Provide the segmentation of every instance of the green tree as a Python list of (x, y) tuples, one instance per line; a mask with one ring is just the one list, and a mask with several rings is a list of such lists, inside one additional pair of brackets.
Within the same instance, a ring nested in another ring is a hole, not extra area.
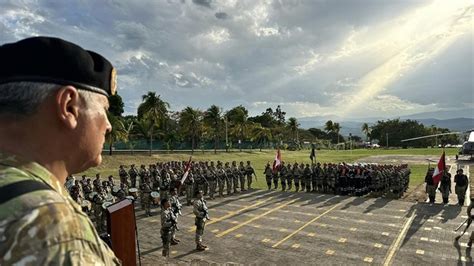
[(368, 124), (369, 123), (363, 123), (361, 127), (362, 132), (366, 135), (366, 140), (369, 141), (370, 141), (370, 132), (371, 130)]
[(292, 134), (292, 139), (297, 143), (299, 143), (298, 136), (298, 128), (300, 124), (298, 122), (296, 118), (292, 117), (291, 116), (288, 120), (287, 125)]
[(211, 107), (204, 112), (203, 121), (209, 130), (209, 132), (214, 141), (214, 152), (217, 153), (217, 148), (220, 136), (221, 136), (223, 121), (221, 108), (215, 105), (212, 105)]
[(339, 145), (339, 141), (340, 137), (339, 139), (340, 134), (339, 133), (341, 128), (339, 123), (333, 123), (333, 130), (337, 135), (337, 142)]
[(262, 126), (261, 124), (257, 123), (253, 123), (251, 129), (251, 140), (257, 143), (259, 146), (260, 151), (262, 150), (263, 146), (267, 143), (273, 139), (272, 134), (270, 129)]
[(181, 133), (190, 138), (191, 142), (192, 151), (193, 153), (196, 146), (196, 139), (200, 136), (202, 129), (202, 112), (196, 109), (190, 107), (186, 107), (179, 115), (179, 124), (181, 129)]
[(113, 145), (114, 143), (118, 141), (122, 141), (127, 142), (128, 140), (128, 134), (126, 129), (123, 123), (120, 118), (120, 117), (115, 116), (109, 112), (107, 112), (107, 115), (110, 123), (112, 127), (111, 131), (106, 134), (106, 141), (109, 145), (109, 155), (112, 155)]
[(114, 95), (109, 96), (109, 109), (108, 111), (113, 115), (119, 117), (121, 117), (124, 111), (124, 104), (122, 99), (120, 95), (116, 94)]
[(244, 107), (242, 105), (235, 107), (227, 112), (225, 115), (227, 118), (231, 126), (231, 131), (232, 135), (233, 135), (240, 140), (239, 143), (239, 150), (242, 151), (241, 146), (241, 142), (244, 140), (246, 131), (247, 131), (249, 123), (248, 122), (248, 110)]
[(144, 118), (151, 121), (152, 125), (149, 129), (150, 129), (149, 135), (150, 141), (150, 156), (152, 152), (152, 146), (154, 133), (154, 129), (159, 127), (160, 122), (161, 122), (167, 117), (168, 113), (169, 104), (161, 99), (159, 94), (158, 97), (155, 92), (149, 92), (142, 96), (142, 102), (138, 108), (138, 118), (140, 119)]
[(334, 126), (332, 120), (328, 120), (325, 124), (325, 128), (324, 129), (327, 133), (335, 131), (334, 130)]

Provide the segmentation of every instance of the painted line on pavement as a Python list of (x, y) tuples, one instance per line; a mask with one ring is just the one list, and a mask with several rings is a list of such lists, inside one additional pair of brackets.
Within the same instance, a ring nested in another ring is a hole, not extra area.
[(294, 199), (292, 200), (287, 202), (280, 205), (264, 213), (254, 217), (231, 228), (228, 229), (218, 234), (217, 237), (221, 237), (227, 234), (240, 228), (245, 225), (250, 223), (267, 215), (284, 207), (298, 200), (299, 199)]
[(385, 258), (383, 265), (387, 266), (392, 264), (392, 260), (394, 256), (399, 249), (401, 244), (401, 242), (405, 237), (407, 233), (408, 229), (411, 225), (416, 215), (416, 211), (415, 210), (409, 218), (408, 218), (398, 236), (389, 249), (389, 250)]
[(326, 214), (338, 207), (341, 203), (339, 203), (324, 212), (311, 220), (293, 232), (275, 244), (271, 247), (275, 248), (285, 241), (292, 237), (294, 235), (302, 230), (309, 225), (315, 221), (319, 219)]

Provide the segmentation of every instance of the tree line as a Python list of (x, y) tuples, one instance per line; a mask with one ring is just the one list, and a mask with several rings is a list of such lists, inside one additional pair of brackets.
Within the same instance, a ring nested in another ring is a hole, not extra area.
[[(200, 110), (189, 106), (180, 111), (170, 111), (170, 104), (154, 92), (149, 92), (142, 96), (142, 101), (137, 110), (137, 115), (131, 115), (123, 116), (124, 106), (122, 99), (118, 94), (109, 98), (110, 105), (108, 116), (113, 129), (106, 137), (106, 144), (111, 155), (115, 143), (119, 142), (128, 144), (133, 151), (134, 140), (146, 140), (151, 154), (153, 147), (153, 143), (159, 141), (165, 144), (166, 150), (173, 150), (177, 144), (185, 142), (189, 144), (192, 151), (200, 148), (204, 143), (212, 145), (215, 152), (219, 149), (228, 149), (232, 148), (243, 149), (243, 143), (250, 143), (252, 148), (273, 148), (300, 149), (304, 143), (315, 143), (318, 148), (330, 148), (342, 143), (350, 142), (356, 145), (350, 147), (363, 146), (363, 139), (358, 136), (343, 137), (340, 133), (341, 125), (330, 120), (326, 122), (323, 129), (316, 128), (302, 129), (298, 121), (295, 117), (286, 118), (286, 114), (279, 105), (274, 109), (268, 108), (259, 115), (249, 116), (248, 110), (242, 104), (225, 111), (215, 104), (204, 110)], [(410, 120), (402, 121), (397, 120), (380, 121), (370, 126), (365, 122), (361, 129), (365, 136), (367, 142), (373, 141), (384, 143), (388, 134), (390, 140), (388, 146), (402, 146), (401, 139), (425, 135), (434, 132), (433, 127), (427, 128), (416, 121)], [(416, 147), (425, 147), (432, 144), (432, 140), (423, 140), (409, 144)], [(436, 128), (436, 132), (444, 132), (449, 130)]]

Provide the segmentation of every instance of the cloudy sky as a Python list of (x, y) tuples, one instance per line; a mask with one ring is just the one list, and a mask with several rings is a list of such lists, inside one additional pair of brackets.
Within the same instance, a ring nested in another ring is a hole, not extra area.
[(142, 95), (149, 91), (156, 91), (176, 111), (188, 106), (204, 110), (215, 103), (225, 110), (241, 104), (249, 109), (251, 115), (259, 114), (267, 108), (279, 105), (291, 116), (299, 117), (318, 116), (334, 116), (346, 118), (389, 117), (432, 111), (474, 108), (473, 33), (473, 5), (471, 0), (460, 1), (396, 0), (391, 1), (369, 0), (251, 0), (247, 1), (227, 0), (76, 0), (30, 0), (0, 0), (0, 43), (12, 42), (29, 36), (44, 35), (62, 37), (105, 56), (117, 67), (119, 92), (124, 99), (127, 113), (135, 113)]

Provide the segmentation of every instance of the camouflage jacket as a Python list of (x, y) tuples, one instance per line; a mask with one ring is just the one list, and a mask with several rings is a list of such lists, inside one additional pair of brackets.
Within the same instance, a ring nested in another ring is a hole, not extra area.
[(69, 195), (62, 184), (47, 170), (37, 163), (25, 161), (15, 156), (0, 152), (0, 188), (21, 181), (32, 180), (44, 183), (52, 189), (38, 190), (20, 195), (0, 204), (0, 265), (9, 265), (13, 264), (26, 265), (120, 265), (119, 261), (99, 237), (97, 232), (86, 214), (82, 212), (81, 208)]

